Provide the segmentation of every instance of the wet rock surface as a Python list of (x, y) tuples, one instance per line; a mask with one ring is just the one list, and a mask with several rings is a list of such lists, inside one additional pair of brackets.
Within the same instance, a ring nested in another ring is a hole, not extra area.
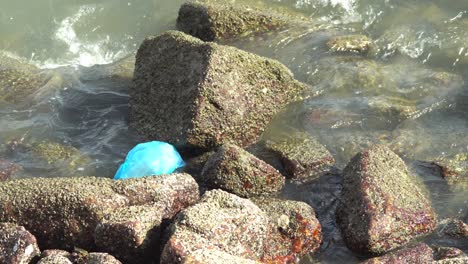
[(256, 205), (265, 212), (269, 219), (269, 226), (265, 251), (262, 261), (268, 263), (292, 263), (297, 261), (305, 255), (314, 252), (320, 247), (322, 240), (322, 235), (321, 226), (315, 215), (314, 209), (306, 203), (297, 201), (292, 201), (270, 198), (259, 198), (252, 200)]
[[(154, 206), (164, 217), (170, 217), (198, 199), (198, 186), (193, 178), (187, 174), (172, 174), (167, 175), (117, 181), (111, 179), (90, 177), (60, 178), (34, 178), (8, 181), (0, 185), (0, 220), (9, 222), (13, 221), (23, 225), (35, 235), (43, 248), (50, 248), (69, 249), (75, 246), (91, 250), (96, 249), (94, 232), (97, 225), (103, 220), (105, 216), (125, 207), (143, 205), (152, 205), (160, 203), (161, 207)], [(102, 235), (98, 239), (101, 245), (110, 245)]]
[(337, 222), (341, 229), (345, 242), (350, 249), (357, 252), (381, 254), (405, 244), (415, 237), (428, 233), (434, 230), (436, 223), (436, 217), (430, 203), (414, 178), (410, 175), (404, 162), (388, 148), (382, 145), (375, 145), (357, 154), (343, 171), (344, 178), (341, 202), (337, 209)]
[(267, 226), (268, 218), (265, 213), (250, 201), (239, 197), (221, 190), (213, 190), (205, 193), (199, 203), (181, 212), (176, 218), (174, 223), (170, 228), (170, 235), (169, 240), (164, 248), (161, 259), (161, 263), (183, 263), (191, 255), (198, 251), (217, 250), (238, 257), (253, 260), (260, 260), (264, 253), (264, 248), (266, 244), (268, 225)]
[(465, 255), (463, 251), (457, 248), (449, 247), (436, 247), (434, 250), (434, 259), (437, 260), (442, 260), (456, 258), (465, 257)]
[(446, 180), (448, 184), (453, 186), (457, 188), (461, 188), (468, 189), (468, 153), (461, 153), (448, 157), (440, 158), (433, 162), (440, 168), (442, 177)]
[(354, 53), (367, 54), (375, 51), (376, 48), (371, 39), (364, 35), (343, 35), (341, 36), (336, 36), (331, 38), (327, 43), (327, 47), (333, 52), (350, 52)]
[(15, 175), (15, 173), (21, 170), (21, 166), (18, 165), (10, 162), (9, 161), (0, 159), (0, 182), (8, 180), (11, 177)]
[[(305, 86), (295, 80), (289, 70), (279, 62), (242, 51), (235, 48), (204, 42), (180, 32), (170, 31), (157, 37), (147, 38), (140, 47), (136, 57), (135, 84), (130, 90), (130, 100), (133, 125), (145, 138), (169, 142), (178, 146), (193, 146), (201, 148), (210, 148), (229, 142), (233, 142), (241, 146), (246, 146), (255, 142), (275, 113), (288, 103), (297, 99)], [(180, 76), (180, 72), (187, 73)]]
[(398, 250), (380, 257), (373, 258), (362, 263), (365, 264), (381, 264), (402, 263), (411, 263), (418, 264), (433, 263), (433, 252), (432, 248), (425, 244), (418, 244), (418, 245), (403, 249)]
[(243, 197), (248, 197), (260, 195), (268, 195), (280, 191), (284, 185), (285, 181), (284, 176), (271, 166), (239, 147), (231, 144), (227, 144), (222, 146), (209, 158), (204, 167), (202, 173), (202, 178), (207, 184), (213, 188), (219, 188)]
[(448, 218), (440, 221), (438, 227), (437, 225), (436, 233), (439, 235), (444, 236), (448, 236), (454, 238), (468, 238), (468, 226), (464, 221), (457, 219), (452, 218)]
[(185, 2), (180, 8), (177, 23), (177, 29), (206, 41), (215, 41), (224, 40), (247, 35), (252, 33), (267, 32), (273, 30), (281, 29), (305, 23), (308, 19), (301, 14), (285, 7), (273, 4), (269, 5), (263, 2), (241, 1), (230, 2), (218, 0), (198, 0)]
[(330, 153), (317, 139), (306, 133), (300, 132), (296, 132), (284, 136), (267, 140), (265, 143), (266, 148), (277, 154), (280, 158), (288, 177), (297, 181), (304, 181), (318, 178), (331, 170), (335, 162), (334, 158)]
[(12, 223), (0, 223), (0, 263), (17, 264), (30, 263), (32, 260), (40, 255), (40, 251), (35, 237), (30, 233), (23, 227)]

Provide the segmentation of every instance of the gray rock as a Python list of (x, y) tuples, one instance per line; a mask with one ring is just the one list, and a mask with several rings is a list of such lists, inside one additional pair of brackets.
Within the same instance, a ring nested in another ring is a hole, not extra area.
[(308, 20), (305, 16), (286, 7), (273, 4), (267, 4), (260, 1), (239, 1), (231, 2), (219, 0), (197, 0), (186, 2), (181, 6), (177, 20), (177, 29), (206, 41), (214, 41), (223, 40), (260, 32), (267, 32), (273, 30), (281, 29), (302, 24)]
[(239, 147), (231, 144), (227, 144), (220, 147), (208, 160), (202, 172), (202, 179), (209, 185), (214, 188), (219, 188), (243, 197), (248, 197), (260, 195), (267, 195), (281, 190), (285, 183), (285, 179), (283, 175), (279, 173), (276, 169)]
[(12, 223), (0, 223), (0, 263), (17, 264), (25, 264), (29, 263), (36, 257), (40, 256), (40, 251), (35, 237), (30, 233), (23, 227)]
[(417, 183), (417, 180), (410, 175), (404, 162), (388, 148), (382, 145), (374, 145), (356, 155), (343, 171), (344, 180), (341, 201), (337, 209), (337, 222), (341, 229), (345, 241), (348, 247), (357, 252), (381, 254), (405, 244), (416, 237), (433, 231), (436, 225), (436, 216), (429, 201)]
[(156, 37), (147, 38), (140, 47), (136, 57), (135, 84), (130, 90), (130, 101), (133, 126), (147, 139), (169, 142), (178, 146), (193, 146), (203, 148), (211, 148), (230, 141), (243, 147), (255, 142), (276, 113), (286, 104), (299, 98), (305, 86), (294, 79), (290, 71), (279, 62), (242, 51), (235, 48), (202, 41), (180, 32), (170, 31)]
[(170, 236), (169, 240), (165, 246), (161, 258), (161, 263), (183, 263), (190, 255), (194, 255), (198, 251), (214, 250), (221, 251), (236, 257), (246, 258), (252, 260), (260, 260), (264, 253), (264, 249), (267, 237), (267, 218), (266, 214), (250, 201), (236, 196), (220, 190), (207, 191), (199, 203), (181, 212), (176, 218), (175, 222), (170, 229)]

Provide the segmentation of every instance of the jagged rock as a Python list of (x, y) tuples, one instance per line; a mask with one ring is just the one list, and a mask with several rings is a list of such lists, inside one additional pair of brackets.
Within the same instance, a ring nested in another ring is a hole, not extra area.
[(249, 1), (242, 1), (230, 2), (219, 0), (197, 0), (186, 2), (181, 6), (177, 20), (177, 29), (206, 41), (224, 40), (241, 36), (256, 32), (266, 32), (302, 24), (308, 20), (306, 17), (290, 9), (272, 4), (268, 5), (259, 1), (255, 2)]
[(422, 264), (433, 263), (433, 250), (427, 244), (422, 243), (415, 246), (408, 248), (398, 250), (380, 257), (376, 257), (363, 262), (363, 264), (392, 264), (403, 263)]
[(374, 44), (371, 39), (364, 35), (344, 35), (340, 36), (336, 36), (331, 38), (327, 43), (328, 48), (333, 52), (351, 52), (356, 53), (367, 54), (374, 51), (376, 48)]
[(356, 155), (345, 168), (343, 172), (344, 181), (341, 202), (337, 209), (337, 222), (342, 231), (343, 237), (348, 247), (357, 252), (381, 254), (405, 244), (415, 237), (431, 232), (436, 226), (436, 216), (429, 201), (417, 183), (416, 179), (410, 176), (405, 163), (394, 153), (388, 148), (382, 145), (374, 145)]
[(263, 210), (269, 218), (269, 228), (263, 261), (270, 263), (293, 263), (297, 261), (306, 254), (315, 252), (320, 247), (322, 240), (321, 226), (315, 215), (314, 209), (304, 202), (283, 200), (270, 198), (257, 198), (252, 201)]
[(176, 218), (175, 222), (170, 228), (170, 236), (169, 240), (165, 246), (161, 258), (161, 263), (184, 263), (189, 256), (194, 255), (198, 251), (214, 250), (221, 251), (234, 256), (254, 260), (259, 260), (263, 257), (267, 234), (267, 218), (266, 214), (250, 201), (239, 197), (221, 190), (213, 190), (205, 193), (199, 203), (181, 212)]
[(279, 155), (288, 177), (298, 181), (303, 181), (317, 178), (330, 170), (334, 164), (335, 160), (328, 150), (315, 138), (306, 133), (297, 132), (295, 133), (291, 133), (282, 137), (278, 137), (271, 140), (267, 140), (265, 144), (267, 148)]
[(0, 263), (17, 264), (24, 264), (29, 263), (36, 257), (40, 256), (40, 251), (35, 237), (30, 233), (23, 227), (12, 223), (0, 223)]
[(259, 195), (265, 195), (280, 191), (285, 183), (284, 177), (276, 169), (239, 147), (231, 144), (227, 144), (220, 147), (208, 160), (202, 172), (202, 179), (212, 187), (219, 188), (243, 197), (249, 197)]
[[(141, 205), (151, 205), (159, 202), (165, 205), (160, 209), (163, 216), (177, 212), (192, 202), (194, 196), (198, 196), (198, 186), (192, 177), (187, 174), (172, 174), (167, 175), (117, 181), (106, 178), (84, 177), (56, 178), (32, 178), (8, 181), (0, 184), (0, 221), (15, 222), (26, 227), (35, 235), (42, 247), (47, 248), (69, 249), (75, 246), (91, 250), (96, 248), (94, 234), (95, 229), (105, 215), (123, 207)], [(100, 237), (101, 242), (106, 238)]]
[(239, 50), (235, 48), (202, 41), (181, 32), (169, 31), (157, 37), (147, 38), (140, 47), (136, 57), (135, 82), (130, 91), (131, 114), (134, 127), (147, 139), (169, 142), (180, 147), (189, 147), (210, 148), (229, 142), (244, 146), (254, 143), (265, 129), (267, 124), (278, 111), (288, 103), (299, 98), (305, 86), (294, 79), (290, 71), (279, 62)]

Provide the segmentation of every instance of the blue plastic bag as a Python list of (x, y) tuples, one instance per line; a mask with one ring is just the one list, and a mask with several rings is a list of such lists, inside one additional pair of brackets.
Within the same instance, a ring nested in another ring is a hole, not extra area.
[(125, 162), (120, 166), (113, 179), (121, 179), (134, 178), (153, 175), (169, 174), (179, 168), (183, 167), (185, 164), (180, 155), (174, 147), (168, 143), (157, 141), (151, 141), (153, 142), (141, 143), (134, 147), (127, 155)]

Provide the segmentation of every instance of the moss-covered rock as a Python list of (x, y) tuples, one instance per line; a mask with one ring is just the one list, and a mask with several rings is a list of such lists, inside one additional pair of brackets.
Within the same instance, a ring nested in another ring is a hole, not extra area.
[(376, 47), (371, 39), (364, 35), (343, 35), (341, 36), (336, 36), (331, 38), (326, 44), (330, 51), (335, 52), (347, 52), (363, 54), (367, 54), (375, 52)]
[(281, 29), (297, 25), (302, 24), (308, 20), (305, 16), (283, 6), (272, 4), (269, 5), (261, 1), (247, 1), (243, 0), (230, 2), (219, 0), (197, 0), (186, 2), (181, 6), (177, 20), (177, 29), (206, 41), (213, 41), (224, 40), (249, 34), (259, 32), (267, 32), (273, 30)]
[(35, 237), (24, 228), (13, 223), (0, 223), (0, 263), (17, 264), (23, 264), (32, 262), (34, 259), (40, 255), (40, 251)]
[[(35, 235), (42, 247), (47, 248), (69, 249), (75, 246), (91, 250), (96, 248), (94, 233), (96, 227), (107, 215), (111, 214), (120, 208), (136, 205), (152, 205), (164, 216), (176, 213), (193, 202), (194, 197), (198, 197), (198, 186), (192, 177), (186, 174), (172, 174), (168, 175), (116, 181), (111, 179), (90, 177), (44, 178), (33, 178), (8, 181), (0, 184), (0, 221), (13, 222), (23, 225)], [(155, 206), (159, 203), (164, 206)], [(106, 238), (100, 237), (100, 241)]]
[(416, 179), (410, 175), (404, 162), (387, 147), (380, 145), (374, 145), (356, 155), (345, 168), (343, 172), (344, 181), (341, 202), (337, 209), (337, 222), (340, 227), (347, 246), (354, 251), (377, 254), (381, 254), (405, 244), (416, 237), (433, 231), (436, 225), (436, 216), (429, 201), (417, 183)]
[(363, 262), (363, 264), (386, 264), (403, 263), (424, 264), (433, 262), (433, 254), (434, 252), (431, 247), (423, 243), (399, 250), (380, 257), (376, 257)]
[(187, 257), (199, 250), (213, 250), (222, 251), (233, 256), (255, 260), (260, 260), (263, 254), (267, 236), (267, 218), (266, 214), (250, 201), (220, 190), (213, 190), (205, 193), (199, 203), (181, 212), (176, 218), (174, 223), (170, 229), (170, 236), (169, 240), (165, 246), (161, 258), (161, 263), (183, 263)]
[(202, 172), (202, 179), (209, 185), (214, 188), (219, 188), (243, 197), (248, 197), (260, 195), (267, 195), (281, 190), (285, 183), (285, 179), (283, 175), (279, 173), (276, 169), (248, 152), (237, 146), (231, 144), (227, 144), (220, 147), (209, 159), (205, 165)]
[(265, 144), (267, 148), (279, 155), (288, 177), (298, 181), (304, 181), (314, 179), (324, 174), (330, 170), (334, 164), (335, 160), (328, 150), (315, 138), (306, 133), (300, 132), (296, 132), (283, 136), (285, 137), (278, 137), (267, 140)]
[(130, 101), (133, 126), (147, 139), (169, 142), (178, 146), (194, 146), (202, 148), (209, 148), (229, 142), (244, 146), (254, 143), (272, 118), (283, 106), (299, 97), (305, 86), (294, 79), (290, 71), (279, 62), (242, 51), (235, 48), (202, 41), (181, 32), (169, 31), (157, 37), (147, 38), (139, 48), (136, 59), (135, 84), (130, 90)]
[(320, 247), (322, 240), (321, 226), (315, 215), (314, 209), (304, 202), (283, 200), (271, 198), (257, 198), (252, 201), (269, 216), (269, 224), (268, 237), (265, 249), (265, 254), (262, 260), (267, 263), (293, 263), (298, 260), (306, 254), (315, 252)]
[(41, 141), (32, 144), (31, 149), (33, 153), (36, 158), (41, 159), (45, 161), (50, 165), (54, 167), (59, 167), (63, 166), (71, 172), (83, 167), (85, 167), (92, 162), (90, 158), (79, 151), (79, 150), (72, 146), (66, 145), (60, 143), (49, 141)]

